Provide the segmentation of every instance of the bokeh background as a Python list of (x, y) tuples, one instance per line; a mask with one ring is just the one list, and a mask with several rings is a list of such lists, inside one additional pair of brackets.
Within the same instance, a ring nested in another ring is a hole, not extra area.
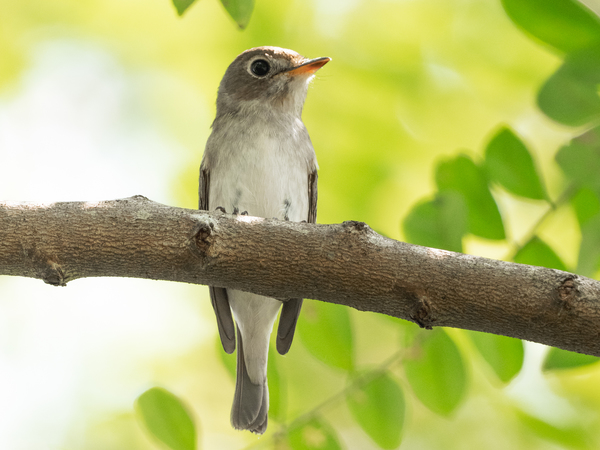
[[(39, 202), (113, 199), (139, 194), (173, 206), (196, 208), (198, 169), (215, 110), (216, 88), (228, 64), (243, 50), (264, 44), (292, 48), (308, 57), (329, 56), (333, 61), (321, 70), (309, 89), (304, 115), (320, 163), (318, 223), (360, 220), (393, 239), (419, 241), (423, 236), (403, 224), (411, 216), (419, 228), (431, 223), (432, 215), (420, 219), (414, 208), (437, 198), (436, 167), (463, 154), (479, 164), (491, 139), (506, 126), (527, 145), (548, 196), (542, 200), (520, 198), (489, 182), (504, 223), (505, 238), (484, 238), (461, 228), (458, 244), (463, 252), (501, 259), (516, 257), (534, 235), (551, 248), (550, 258), (572, 271), (581, 268), (581, 210), (561, 199), (569, 182), (555, 158), (557, 151), (591, 124), (560, 124), (541, 111), (535, 101), (541, 86), (563, 64), (564, 54), (523, 32), (509, 18), (499, 0), (258, 0), (247, 29), (241, 32), (217, 0), (199, 0), (180, 18), (169, 0), (33, 0), (25, 2), (0, 0), (0, 199)], [(206, 287), (132, 279), (82, 279), (58, 289), (36, 280), (0, 277), (0, 448), (9, 450), (42, 449), (153, 449), (162, 447), (146, 433), (135, 412), (134, 400), (149, 387), (162, 386), (184, 400), (196, 423), (201, 449), (283, 448), (350, 448), (450, 449), (454, 448), (519, 449), (599, 448), (600, 433), (600, 368), (589, 360), (565, 370), (550, 370), (544, 346), (512, 340), (487, 341), (485, 337), (459, 330), (423, 332), (411, 323), (308, 301), (290, 354), (270, 358), (271, 418), (268, 432), (261, 438), (229, 428), (229, 411), (233, 395), (232, 359), (225, 358), (217, 342), (216, 329)], [(598, 198), (593, 189), (579, 203), (586, 205)], [(600, 12), (600, 1), (585, 0), (590, 9)], [(594, 275), (597, 266), (588, 264), (586, 275)]]

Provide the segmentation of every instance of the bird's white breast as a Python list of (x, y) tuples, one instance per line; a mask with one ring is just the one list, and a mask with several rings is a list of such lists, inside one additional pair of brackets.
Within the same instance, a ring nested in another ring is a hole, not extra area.
[[(316, 165), (314, 151), (302, 122), (298, 119), (291, 120), (286, 123), (271, 123), (259, 120), (251, 124), (230, 125), (227, 130), (218, 131), (227, 135), (211, 143), (211, 150), (216, 155), (208, 155), (211, 160), (209, 201), (210, 209), (221, 206), (230, 214), (236, 209), (240, 212), (247, 211), (249, 215), (298, 221), (307, 220), (309, 204), (308, 193), (308, 176), (311, 164)], [(228, 143), (217, 148), (212, 147), (216, 142)]]

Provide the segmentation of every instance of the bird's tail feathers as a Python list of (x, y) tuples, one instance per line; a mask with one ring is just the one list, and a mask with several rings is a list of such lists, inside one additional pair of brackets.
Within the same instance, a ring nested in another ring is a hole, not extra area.
[(255, 384), (250, 380), (244, 359), (244, 355), (242, 337), (238, 327), (237, 332), (237, 372), (235, 392), (231, 415), (231, 423), (234, 428), (240, 430), (248, 430), (258, 434), (263, 434), (267, 427), (269, 402), (268, 397), (268, 389), (266, 377), (261, 384)]

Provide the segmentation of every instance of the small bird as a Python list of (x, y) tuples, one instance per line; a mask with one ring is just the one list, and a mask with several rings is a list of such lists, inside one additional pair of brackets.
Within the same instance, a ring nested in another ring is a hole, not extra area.
[[(200, 168), (199, 193), (199, 209), (206, 210), (221, 208), (228, 212), (285, 220), (315, 222), (317, 198), (317, 160), (311, 141), (301, 117), (308, 86), (316, 71), (331, 60), (327, 57), (308, 59), (291, 50), (275, 47), (256, 47), (243, 52), (229, 66), (219, 86), (216, 115)], [(268, 411), (267, 359), (270, 335), (277, 315), (281, 307), (276, 344), (279, 354), (285, 354), (290, 349), (303, 299), (290, 299), (283, 303), (275, 299), (231, 289), (209, 287), (211, 300), (216, 316), (221, 341), (225, 352), (232, 353), (235, 349), (237, 333), (237, 374), (231, 421), (233, 428), (263, 434), (267, 427)]]

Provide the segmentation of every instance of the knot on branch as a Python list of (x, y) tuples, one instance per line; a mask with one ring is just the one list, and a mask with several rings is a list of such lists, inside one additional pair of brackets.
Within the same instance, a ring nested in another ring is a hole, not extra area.
[(366, 223), (357, 221), (345, 221), (341, 224), (347, 231), (354, 232), (359, 232), (363, 233), (368, 231), (369, 227)]
[(39, 248), (35, 243), (32, 245), (28, 245), (22, 244), (22, 252), (25, 257), (29, 258), (31, 263), (35, 269), (36, 277), (42, 280), (47, 284), (55, 286), (66, 286), (66, 282), (69, 281), (61, 265), (57, 261), (58, 259), (56, 255), (50, 254)]
[(66, 278), (63, 270), (60, 264), (53, 261), (46, 261), (45, 267), (41, 270), (40, 275), (41, 279), (46, 283), (55, 286), (66, 286)]
[(214, 223), (208, 223), (204, 221), (199, 221), (196, 226), (193, 232), (193, 236), (190, 242), (192, 245), (189, 246), (193, 254), (201, 259), (206, 258), (207, 253), (211, 245), (209, 238), (212, 234), (214, 227)]
[(417, 300), (413, 310), (409, 317), (422, 328), (426, 329), (431, 330), (435, 321), (434, 317), (432, 315), (432, 311), (430, 302), (426, 298), (422, 297)]
[(557, 289), (558, 293), (558, 298), (563, 310), (570, 310), (573, 304), (576, 299), (578, 294), (578, 290), (575, 282), (574, 277), (567, 277), (561, 284)]
[(142, 202), (153, 203), (148, 198), (142, 195), (133, 195), (133, 196), (126, 198), (122, 199), (118, 199), (115, 201), (120, 202), (124, 201), (126, 202), (130, 201), (144, 203)]

